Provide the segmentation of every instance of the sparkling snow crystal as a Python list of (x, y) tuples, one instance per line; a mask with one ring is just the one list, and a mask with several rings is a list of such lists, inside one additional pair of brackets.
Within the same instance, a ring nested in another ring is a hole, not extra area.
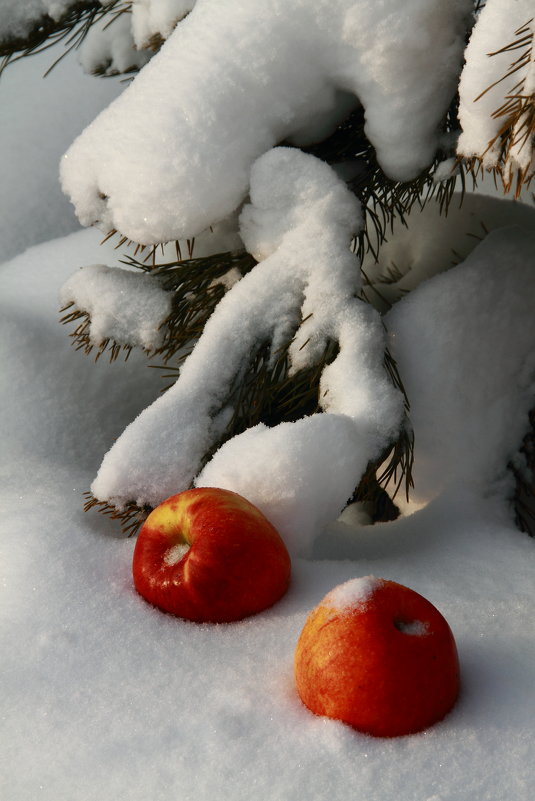
[[(115, 228), (134, 241), (149, 244), (194, 236), (238, 208), (247, 193), (250, 167), (257, 158), (283, 140), (296, 135), (302, 143), (305, 128), (323, 137), (345, 116), (351, 103), (361, 102), (365, 110), (367, 134), (385, 171), (394, 179), (405, 180), (415, 177), (432, 159), (438, 142), (438, 125), (452, 97), (462, 54), (467, 10), (472, 6), (471, 0), (383, 0), (338, 0), (329, 3), (298, 0), (199, 0), (124, 93), (87, 128), (66, 153), (61, 166), (62, 183), (84, 225), (97, 224), (107, 230)], [(167, 21), (191, 6), (191, 2), (168, 5), (164, 17)], [(134, 9), (141, 27), (142, 9), (155, 16), (157, 4), (138, 3)], [(138, 32), (135, 36), (140, 43), (146, 37)]]

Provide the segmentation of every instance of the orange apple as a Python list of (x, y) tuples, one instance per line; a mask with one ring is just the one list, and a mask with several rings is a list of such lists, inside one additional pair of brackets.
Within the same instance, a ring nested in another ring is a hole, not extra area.
[(395, 582), (369, 576), (349, 581), (332, 590), (310, 614), (300, 635), (295, 654), (295, 680), (301, 700), (314, 713), (343, 721), (361, 732), (376, 736), (391, 737), (417, 732), (442, 719), (454, 705), (459, 693), (459, 662), (454, 638), (446, 620), (432, 604), (417, 592)]
[(199, 488), (182, 492), (169, 498), (151, 512), (140, 531), (133, 555), (133, 576), (136, 589), (149, 602), (165, 611), (186, 619), (198, 622), (230, 622), (252, 615), (274, 604), (287, 590), (290, 578), (290, 558), (285, 545), (277, 531), (258, 509), (243, 497), (231, 491), (215, 488)]

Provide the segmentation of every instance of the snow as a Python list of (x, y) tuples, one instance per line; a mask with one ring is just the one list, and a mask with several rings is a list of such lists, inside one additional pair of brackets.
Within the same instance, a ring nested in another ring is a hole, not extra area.
[[(82, 492), (88, 486), (101, 454), (134, 411), (159, 390), (159, 379), (134, 352), (127, 365), (96, 363), (71, 349), (57, 318), (56, 294), (76, 262), (110, 261), (113, 253), (98, 248), (96, 232), (86, 231), (33, 249), (0, 269), (3, 439), (1, 497), (2, 513), (0, 605), (0, 665), (3, 694), (0, 759), (2, 796), (13, 801), (41, 798), (50, 801), (114, 801), (123, 795), (134, 801), (182, 799), (231, 801), (299, 798), (344, 801), (349, 797), (371, 801), (485, 798), (489, 801), (528, 801), (535, 785), (533, 717), (535, 566), (532, 541), (515, 529), (500, 497), (483, 498), (470, 487), (450, 487), (418, 512), (392, 523), (362, 527), (332, 524), (317, 542), (311, 560), (293, 559), (293, 580), (288, 594), (270, 610), (238, 624), (214, 626), (186, 623), (152, 609), (132, 590), (131, 563), (134, 541), (118, 538), (115, 526), (100, 515), (81, 513)], [(336, 722), (313, 716), (299, 702), (292, 677), (293, 651), (309, 611), (335, 586), (370, 573), (403, 583), (427, 597), (447, 618), (456, 639), (461, 661), (462, 695), (449, 717), (422, 734), (392, 740), (372, 739)]]
[(321, 603), (338, 611), (342, 611), (354, 609), (365, 605), (373, 595), (376, 590), (384, 581), (371, 575), (349, 580), (337, 586), (327, 594)]
[(216, 486), (238, 492), (256, 505), (281, 533), (290, 552), (299, 555), (310, 555), (315, 540), (324, 528), (335, 519), (346, 504), (367, 464), (368, 452), (363, 445), (363, 438), (351, 418), (340, 414), (316, 414), (293, 423), (282, 423), (272, 429), (260, 424), (227, 441), (216, 453), (195, 480), (196, 486)]
[(190, 548), (190, 545), (186, 543), (178, 543), (169, 549), (164, 556), (164, 563), (168, 566), (172, 566), (180, 561)]
[(300, 0), (268, 0), (260, 5), (254, 0), (200, 0), (121, 96), (104, 111), (67, 150), (61, 165), (62, 184), (84, 226), (96, 223), (106, 231), (115, 228), (133, 241), (148, 244), (192, 237), (237, 209), (247, 194), (250, 169), (254, 161), (278, 143), (296, 134), (302, 143), (305, 129), (322, 137), (347, 115), (350, 104), (359, 101), (366, 110), (366, 133), (376, 148), (379, 162), (391, 177), (402, 181), (416, 176), (432, 159), (440, 137), (439, 124), (454, 91), (457, 68), (461, 61), (469, 0), (406, 0), (400, 8), (399, 0), (385, 0), (380, 4), (367, 0), (339, 0), (335, 3), (311, 3)]
[(535, 229), (535, 209), (529, 204), (527, 192), (524, 203), (489, 196), (485, 194), (467, 193), (462, 200), (460, 193), (455, 193), (450, 203), (447, 216), (441, 215), (439, 203), (429, 201), (422, 210), (416, 205), (402, 222), (398, 217), (394, 222), (392, 230), (387, 232), (387, 240), (381, 246), (377, 262), (370, 252), (363, 261), (363, 271), (371, 283), (371, 287), (366, 287), (366, 296), (375, 307), (384, 312), (394, 303), (425, 280), (450, 269), (470, 255), (488, 233), (505, 226), (517, 225), (529, 232)]

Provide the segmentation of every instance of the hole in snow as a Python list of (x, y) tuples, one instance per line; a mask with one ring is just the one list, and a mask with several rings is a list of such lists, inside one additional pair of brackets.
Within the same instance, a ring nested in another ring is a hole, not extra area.
[(400, 619), (394, 619), (394, 625), (397, 630), (405, 634), (416, 636), (424, 636), (427, 632), (427, 624), (421, 621), (416, 620), (408, 621)]
[(179, 543), (167, 550), (164, 557), (164, 563), (168, 566), (172, 566), (178, 563), (187, 552), (190, 548), (189, 544), (183, 542)]

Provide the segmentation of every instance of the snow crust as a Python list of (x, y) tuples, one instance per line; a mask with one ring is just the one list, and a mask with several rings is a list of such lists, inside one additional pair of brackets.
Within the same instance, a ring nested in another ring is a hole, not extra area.
[[(173, 387), (137, 418), (107, 453), (91, 489), (95, 496), (120, 507), (130, 500), (155, 505), (189, 485), (199, 471), (203, 454), (216, 444), (233, 410), (223, 405), (234, 380), (239, 376), (245, 360), (266, 341), (272, 340), (272, 353), (289, 340), (292, 371), (317, 363), (329, 339), (339, 341), (339, 354), (324, 370), (320, 382), (320, 404), (327, 414), (270, 429), (260, 426), (223, 445), (198, 479), (200, 485), (226, 486), (244, 495), (281, 526), (290, 550), (305, 551), (322, 526), (342, 510), (366, 466), (396, 433), (402, 415), (402, 399), (383, 370), (384, 333), (378, 313), (354, 297), (360, 285), (359, 265), (350, 250), (351, 238), (361, 221), (358, 202), (327, 164), (291, 148), (276, 148), (255, 163), (251, 178), (251, 203), (242, 211), (240, 231), (247, 248), (262, 261), (223, 296)], [(277, 471), (264, 471), (277, 453)], [(308, 463), (318, 464), (315, 480)]]
[[(526, 26), (532, 37), (535, 31), (532, 0), (514, 0), (508, 3), (501, 0), (487, 0), (478, 17), (465, 53), (465, 65), (460, 78), (459, 91), (460, 97), (459, 116), (462, 132), (459, 138), (457, 151), (464, 156), (483, 156), (482, 161), (484, 168), (496, 167), (500, 154), (500, 139), (498, 135), (504, 122), (504, 116), (495, 116), (510, 96), (517, 94), (527, 98), (535, 92), (535, 58), (527, 56), (525, 64), (519, 64), (519, 57), (525, 46), (503, 51), (504, 46), (515, 41), (515, 33)], [(511, 167), (528, 171), (533, 161), (533, 148), (531, 142), (525, 138), (521, 119), (508, 160)]]
[(237, 209), (247, 194), (250, 167), (257, 158), (283, 140), (308, 129), (326, 135), (348, 112), (347, 94), (366, 108), (366, 132), (386, 173), (399, 181), (413, 178), (431, 161), (438, 142), (440, 121), (454, 92), (470, 0), (417, 0), (374, 2), (370, 0), (338, 0), (329, 4), (296, 0), (268, 0), (260, 5), (254, 0), (200, 0), (121, 96), (92, 123), (67, 151), (61, 163), (61, 181), (83, 225), (97, 224), (105, 230), (115, 228), (134, 241), (148, 244), (193, 236)]
[[(115, 524), (98, 514), (81, 512), (82, 499), (102, 452), (134, 413), (157, 395), (162, 381), (135, 351), (126, 364), (94, 363), (70, 347), (64, 329), (57, 324), (57, 293), (76, 263), (113, 262), (113, 247), (99, 248), (97, 232), (85, 231), (31, 250), (0, 269), (0, 356), (4, 371), (0, 389), (3, 435), (0, 453), (0, 681), (3, 692), (0, 734), (0, 794), (10, 801), (114, 801), (126, 797), (131, 801), (241, 801), (282, 799), (391, 801), (446, 800), (527, 801), (535, 784), (533, 719), (535, 566), (532, 540), (515, 530), (503, 502), (469, 486), (451, 486), (417, 513), (389, 524), (359, 527), (339, 523), (326, 529), (309, 562), (294, 557), (291, 589), (275, 607), (245, 622), (224, 626), (198, 626), (155, 611), (134, 592), (130, 571), (134, 540), (118, 538)], [(334, 586), (371, 573), (406, 584), (439, 607), (452, 628), (459, 649), (463, 693), (448, 718), (420, 735), (390, 740), (368, 738), (339, 723), (312, 715), (298, 700), (292, 675), (293, 653), (306, 616)], [(482, 373), (473, 370), (467, 380), (476, 388)], [(495, 429), (489, 426), (484, 434), (491, 442)], [(505, 332), (513, 340), (514, 326)]]
[(73, 303), (77, 308), (90, 314), (89, 333), (90, 342), (98, 346), (109, 338), (117, 343), (141, 347), (150, 352), (161, 345), (164, 335), (163, 324), (171, 312), (172, 302), (172, 293), (163, 290), (160, 282), (150, 275), (99, 264), (84, 267), (71, 276), (61, 289), (60, 301), (63, 306)]

